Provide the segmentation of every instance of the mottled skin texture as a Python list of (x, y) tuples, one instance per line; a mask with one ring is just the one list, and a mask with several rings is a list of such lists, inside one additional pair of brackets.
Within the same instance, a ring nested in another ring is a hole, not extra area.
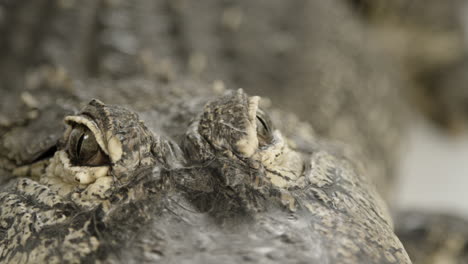
[[(397, 92), (398, 81), (379, 60), (379, 53), (366, 46), (367, 38), (346, 8), (335, 1), (130, 1), (31, 1), (1, 1), (0, 80), (2, 98), (0, 120), (0, 167), (2, 171), (2, 191), (0, 260), (16, 262), (38, 261), (43, 262), (164, 262), (235, 263), (252, 261), (258, 263), (296, 262), (319, 263), (411, 263), (393, 230), (393, 224), (383, 199), (388, 193), (402, 120), (400, 101)], [(98, 129), (91, 131), (109, 160), (106, 173), (96, 173), (93, 167), (67, 163), (58, 153), (72, 153), (77, 150), (66, 143), (71, 140), (63, 120), (73, 129), (78, 119), (66, 116), (91, 118)], [(259, 103), (274, 125), (265, 141), (255, 116), (256, 99), (241, 92), (223, 93), (225, 86), (272, 95), (273, 104), (266, 99)], [(276, 110), (270, 104), (290, 108), (309, 121), (312, 126), (298, 121), (296, 117)], [(53, 169), (54, 160), (61, 163), (64, 170)]]
[[(195, 258), (204, 263), (222, 259), (234, 263), (249, 258), (258, 262), (299, 261), (341, 263), (409, 263), (405, 252), (392, 230), (391, 219), (374, 188), (362, 174), (366, 171), (346, 156), (346, 148), (322, 143), (312, 135), (311, 128), (290, 118), (283, 119), (296, 124), (295, 133), (284, 135), (284, 140), (295, 138), (291, 143), (280, 142), (281, 124), (275, 132), (276, 139), (261, 148), (258, 144), (252, 152), (244, 148), (236, 149), (245, 135), (239, 132), (256, 125), (245, 121), (253, 109), (246, 94), (240, 91), (230, 93), (203, 107), (207, 95), (168, 108), (173, 112), (158, 120), (159, 128), (152, 128), (152, 134), (134, 113), (93, 100), (76, 115), (90, 117), (98, 126), (103, 134), (118, 135), (122, 148), (122, 154), (118, 160), (111, 160), (109, 173), (112, 183), (104, 192), (93, 187), (102, 177), (89, 184), (77, 184), (70, 193), (58, 193), (64, 189), (61, 182), (44, 181), (44, 178), (57, 176), (46, 173), (39, 176), (38, 182), (29, 179), (13, 180), (3, 193), (2, 220), (6, 233), (2, 241), (2, 260), (14, 262), (38, 261), (43, 262), (66, 262), (99, 260), (120, 261), (153, 261), (160, 258), (177, 262)], [(294, 181), (288, 177), (286, 186), (272, 179), (267, 170), (277, 169), (280, 176), (293, 176), (281, 172), (285, 162), (298, 159), (302, 163)], [(186, 135), (178, 135), (163, 127), (173, 123), (183, 109), (186, 119), (197, 123), (199, 128), (193, 131), (189, 122), (185, 123)], [(234, 117), (226, 128), (220, 129), (219, 122), (228, 118), (207, 114), (216, 105)], [(151, 119), (163, 115), (164, 108), (158, 106), (142, 112), (143, 119)], [(177, 235), (182, 229), (191, 233), (194, 240), (203, 239), (208, 250), (200, 250), (198, 244)], [(162, 133), (174, 138), (183, 137), (182, 150), (162, 137)], [(279, 143), (286, 144), (272, 161), (263, 156), (270, 153)], [(169, 101), (171, 91), (161, 85), (158, 100)], [(66, 143), (68, 132), (58, 143), (56, 155), (70, 146)], [(214, 140), (219, 138), (227, 140), (217, 147)], [(254, 237), (240, 236), (238, 232), (256, 234)], [(154, 232), (145, 232), (145, 225)], [(287, 150), (299, 143), (301, 147)]]
[[(148, 192), (138, 191), (141, 187), (140, 171), (150, 171), (156, 159), (151, 154), (153, 139), (151, 134), (134, 113), (120, 107), (109, 107), (93, 99), (76, 117), (85, 118), (105, 135), (102, 148), (110, 156), (110, 163), (100, 167), (81, 166), (72, 162), (68, 152), (70, 137), (70, 131), (76, 124), (67, 117), (67, 122), (70, 128), (56, 144), (55, 153), (49, 153), (42, 162), (47, 162), (45, 169), (38, 172), (32, 170), (26, 171), (26, 177), (30, 176), (36, 179), (21, 178), (4, 187), (5, 192), (2, 193), (1, 221), (4, 232), (1, 243), (2, 261), (14, 263), (21, 263), (37, 261), (47, 263), (75, 262), (86, 259), (91, 253), (95, 254), (102, 243), (101, 231), (106, 222), (103, 218), (112, 216), (112, 210), (119, 209), (122, 204), (149, 198), (140, 196)], [(106, 168), (104, 173), (95, 178), (87, 179), (93, 170)], [(119, 141), (120, 155), (111, 152), (113, 143)], [(61, 134), (59, 129), (53, 134)], [(144, 217), (143, 213), (135, 218)]]

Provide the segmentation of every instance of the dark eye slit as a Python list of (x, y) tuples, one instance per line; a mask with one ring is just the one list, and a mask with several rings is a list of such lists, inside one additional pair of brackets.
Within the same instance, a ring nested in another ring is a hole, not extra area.
[(268, 131), (270, 131), (270, 130), (266, 123), (263, 119), (258, 116), (256, 116), (258, 120), (262, 123), (263, 127)]
[(80, 155), (81, 149), (84, 138), (84, 137), (86, 133), (82, 133), (78, 141), (76, 149), (76, 154), (78, 155), (76, 155), (79, 159)]

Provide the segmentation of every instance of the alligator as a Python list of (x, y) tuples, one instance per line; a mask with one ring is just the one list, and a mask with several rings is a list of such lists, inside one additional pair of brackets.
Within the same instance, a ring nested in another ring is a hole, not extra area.
[[(187, 1), (77, 1), (0, 1), (0, 57), (0, 87), (1, 91), (0, 138), (0, 261), (7, 263), (224, 263), (412, 263), (396, 233), (388, 206), (394, 179), (393, 170), (398, 154), (398, 145), (405, 128), (407, 110), (397, 88), (403, 83), (385, 62), (385, 58), (372, 44), (351, 12), (341, 1)], [(293, 110), (299, 117), (278, 108)]]

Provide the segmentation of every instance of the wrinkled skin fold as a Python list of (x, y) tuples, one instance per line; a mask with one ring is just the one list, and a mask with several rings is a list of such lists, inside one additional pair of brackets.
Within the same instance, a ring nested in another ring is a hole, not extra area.
[[(0, 194), (1, 202), (0, 216), (3, 230), (9, 230), (2, 238), (0, 245), (2, 261), (25, 263), (33, 259), (40, 262), (127, 261), (135, 258), (150, 262), (157, 259), (181, 261), (193, 256), (202, 263), (223, 259), (234, 264), (244, 258), (252, 258), (262, 262), (271, 262), (297, 260), (315, 263), (348, 261), (345, 263), (410, 263), (405, 251), (393, 231), (393, 224), (386, 207), (372, 184), (363, 176), (365, 169), (359, 164), (355, 164), (343, 146), (326, 143), (313, 136), (310, 127), (297, 121), (295, 134), (283, 134), (280, 120), (269, 116), (270, 108), (260, 109), (261, 99), (238, 90), (225, 92), (211, 100), (201, 99), (198, 105), (181, 104), (179, 109), (187, 109), (185, 132), (178, 135), (161, 128), (164, 122), (171, 123), (171, 116), (161, 119), (160, 128), (147, 126), (142, 118), (161, 116), (162, 110), (152, 109), (142, 112), (142, 117), (127, 109), (92, 100), (76, 114), (64, 116), (65, 129), (61, 138), (56, 143), (55, 151), (35, 162), (26, 164), (14, 170), (15, 176)], [(201, 251), (192, 240), (202, 239), (207, 249)], [(188, 232), (191, 238), (177, 236), (181, 232)], [(42, 170), (34, 170), (38, 163), (44, 166)], [(295, 148), (300, 141), (301, 149)]]

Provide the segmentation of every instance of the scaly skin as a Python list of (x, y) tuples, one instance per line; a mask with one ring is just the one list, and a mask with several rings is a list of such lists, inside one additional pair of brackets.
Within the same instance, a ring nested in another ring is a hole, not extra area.
[[(15, 262), (108, 262), (161, 262), (236, 263), (249, 260), (261, 263), (294, 262), (325, 263), (411, 263), (393, 230), (392, 220), (383, 199), (392, 181), (391, 170), (401, 124), (400, 101), (394, 88), (399, 82), (378, 69), (382, 67), (364, 45), (366, 38), (353, 18), (339, 2), (307, 1), (196, 1), (44, 1), (1, 2), (3, 11), (0, 74), (2, 97), (0, 124), (0, 166), (2, 170), (2, 211), (1, 260)], [(241, 92), (223, 93), (225, 86), (273, 94), (273, 103), (294, 109), (302, 116), (307, 116), (314, 130), (294, 117), (269, 107), (267, 100), (259, 101), (277, 128), (261, 132), (255, 119), (257, 100)], [(73, 130), (85, 125), (108, 162), (91, 166), (74, 161), (72, 156), (81, 153), (84, 139), (73, 139)], [(350, 30), (340, 30), (345, 20)], [(264, 141), (265, 132), (274, 141)], [(63, 119), (69, 126), (64, 130)], [(36, 219), (45, 219), (42, 225)]]
[[(11, 262), (78, 262), (104, 260), (115, 262), (139, 261), (152, 262), (156, 260), (181, 262), (195, 259), (201, 263), (223, 261), (235, 264), (243, 259), (251, 259), (261, 263), (307, 261), (313, 263), (410, 263), (401, 244), (393, 232), (391, 219), (380, 197), (373, 186), (365, 176), (366, 170), (347, 147), (323, 142), (314, 136), (310, 127), (280, 113), (272, 115), (272, 121), (279, 128), (270, 127), (271, 141), (260, 142), (256, 120), (258, 97), (249, 97), (241, 91), (230, 92), (216, 100), (208, 100), (207, 92), (190, 99), (172, 97), (170, 87), (162, 86), (157, 89), (157, 100), (174, 103), (150, 107), (138, 117), (130, 111), (93, 100), (80, 113), (65, 118), (70, 129), (65, 131), (52, 158), (44, 157), (49, 161), (44, 172), (33, 176), (38, 180), (23, 179), (11, 181), (2, 194), (3, 204), (1, 215), (8, 231), (2, 242), (2, 259)], [(110, 162), (105, 174), (88, 181), (88, 176), (101, 167), (89, 167), (74, 163), (70, 155), (74, 148), (71, 129), (75, 129), (78, 123), (86, 125), (93, 133), (102, 150), (109, 156)], [(171, 128), (182, 112), (185, 120), (175, 129)], [(297, 128), (282, 135), (283, 127), (291, 125)], [(180, 236), (180, 232), (190, 233), (190, 239)], [(156, 124), (147, 126), (140, 119)], [(266, 115), (274, 110), (265, 108)], [(30, 219), (44, 219), (42, 223)], [(197, 244), (199, 239), (203, 240), (203, 245)], [(91, 83), (87, 89), (94, 90)], [(181, 135), (182, 126), (186, 132)], [(257, 234), (252, 236), (238, 234)]]

